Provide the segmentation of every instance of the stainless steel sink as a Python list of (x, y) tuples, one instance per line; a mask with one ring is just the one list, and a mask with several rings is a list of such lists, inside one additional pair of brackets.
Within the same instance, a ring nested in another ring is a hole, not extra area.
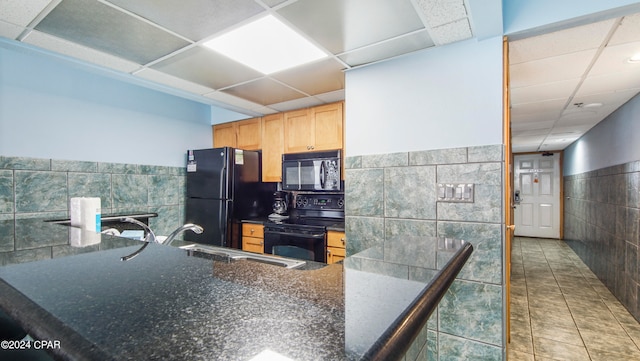
[(232, 262), (237, 261), (249, 261), (263, 263), (291, 269), (302, 268), (306, 263), (306, 261), (269, 255), (256, 254), (228, 248), (205, 245), (197, 244), (191, 244), (183, 246), (179, 248), (186, 250), (190, 256), (210, 258), (215, 260)]

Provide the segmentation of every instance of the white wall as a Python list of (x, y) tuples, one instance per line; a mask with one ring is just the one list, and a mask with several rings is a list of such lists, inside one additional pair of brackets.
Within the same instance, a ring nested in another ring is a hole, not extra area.
[(187, 149), (211, 147), (211, 106), (175, 96), (102, 75), (88, 66), (27, 48), (4, 42), (0, 45), (0, 156), (10, 156), (174, 166), (184, 166)]
[(589, 131), (582, 137), (565, 149), (563, 172), (565, 176), (582, 173), (624, 163), (640, 160), (640, 143), (638, 136), (640, 132), (640, 95), (637, 95)]
[(352, 70), (346, 73), (346, 152), (348, 156), (391, 153), (395, 152), (502, 144), (502, 37), (495, 37), (482, 41), (470, 40), (418, 52), (384, 62)]

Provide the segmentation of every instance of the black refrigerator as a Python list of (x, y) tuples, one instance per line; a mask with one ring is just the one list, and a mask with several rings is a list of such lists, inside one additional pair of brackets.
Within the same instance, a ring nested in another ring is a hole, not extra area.
[(184, 239), (193, 242), (241, 249), (240, 220), (253, 216), (259, 203), (260, 163), (260, 153), (226, 147), (211, 149), (191, 150), (187, 152), (186, 194), (185, 214), (187, 223), (194, 223), (203, 227), (204, 231), (200, 234), (185, 232)]

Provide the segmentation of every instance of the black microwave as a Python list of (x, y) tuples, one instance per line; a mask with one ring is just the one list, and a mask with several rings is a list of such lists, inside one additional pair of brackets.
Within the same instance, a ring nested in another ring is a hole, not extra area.
[(300, 153), (283, 155), (282, 170), (282, 189), (292, 191), (298, 190), (305, 191), (342, 191), (341, 180), (341, 163), (340, 150), (333, 151)]

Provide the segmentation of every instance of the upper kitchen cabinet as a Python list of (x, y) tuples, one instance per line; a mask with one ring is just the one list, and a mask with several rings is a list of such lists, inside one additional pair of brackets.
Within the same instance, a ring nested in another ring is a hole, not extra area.
[(292, 111), (284, 113), (284, 153), (294, 153), (338, 149), (343, 149), (343, 103), (339, 102), (310, 108)]
[(222, 147), (227, 146), (247, 150), (260, 150), (262, 142), (262, 127), (261, 118), (254, 118), (245, 120), (214, 125), (213, 128), (213, 147)]
[(284, 117), (283, 113), (277, 113), (262, 117), (263, 140), (262, 145), (262, 182), (280, 182), (282, 177), (282, 156), (284, 148)]
[(215, 125), (213, 127), (213, 147), (226, 147), (224, 146), (232, 147), (236, 147), (237, 143), (236, 128), (237, 130), (237, 122), (231, 122)]
[(248, 150), (258, 150), (262, 149), (262, 123), (261, 118), (254, 118), (236, 122), (237, 124), (237, 128), (236, 132), (237, 138), (237, 148)]

